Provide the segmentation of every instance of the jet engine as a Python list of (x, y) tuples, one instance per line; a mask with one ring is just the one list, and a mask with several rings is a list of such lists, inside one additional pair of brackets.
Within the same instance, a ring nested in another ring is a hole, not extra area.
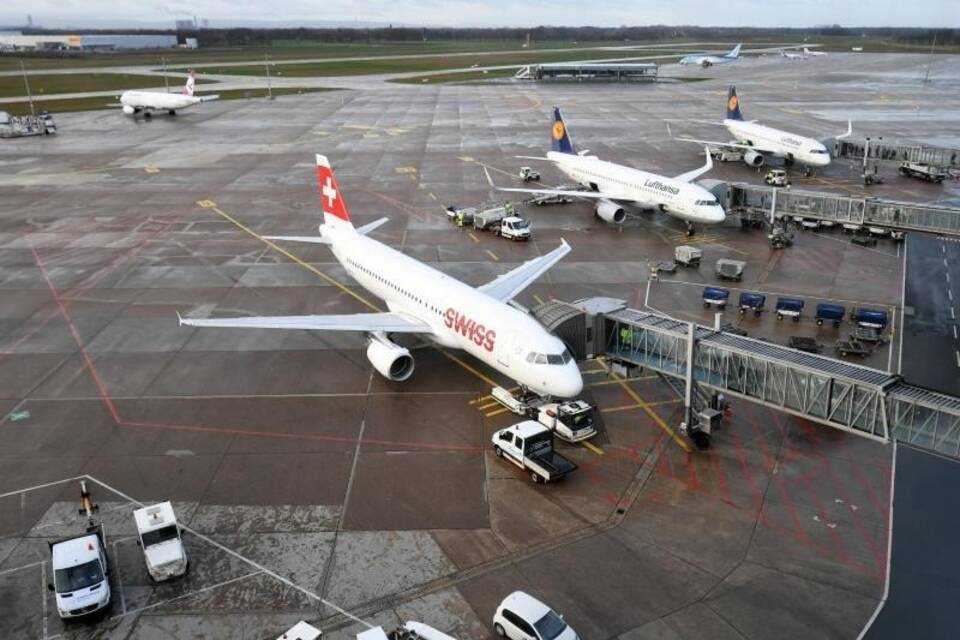
[(705, 68), (712, 66), (712, 62), (711, 61), (707, 59), (703, 59), (701, 63), (702, 67)]
[(123, 113), (127, 114), (128, 115), (132, 115), (136, 112), (135, 111), (134, 107), (127, 105), (123, 105), (122, 109)]
[(410, 378), (414, 370), (414, 359), (408, 350), (384, 338), (373, 337), (367, 349), (367, 357), (376, 370), (383, 376), (392, 381), (401, 382)]
[(622, 224), (627, 216), (624, 208), (608, 200), (602, 200), (597, 204), (596, 211), (597, 216), (606, 222), (617, 224)]
[(756, 151), (750, 150), (746, 150), (743, 156), (743, 161), (748, 165), (754, 167), (758, 167), (762, 166), (764, 162), (764, 158), (762, 154)]

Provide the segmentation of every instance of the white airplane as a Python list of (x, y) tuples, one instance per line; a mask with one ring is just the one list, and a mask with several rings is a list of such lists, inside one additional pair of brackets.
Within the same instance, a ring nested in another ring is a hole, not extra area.
[(688, 54), (679, 60), (679, 65), (699, 65), (706, 68), (713, 65), (730, 63), (739, 60), (739, 55), (742, 45), (738, 43), (730, 52), (720, 55), (704, 53)]
[(595, 156), (586, 155), (588, 151), (576, 152), (558, 106), (554, 108), (554, 119), (552, 131), (552, 149), (545, 158), (522, 157), (526, 159), (551, 161), (562, 173), (589, 190), (583, 191), (548, 189), (497, 188), (486, 171), (487, 178), (491, 185), (500, 191), (563, 195), (596, 201), (596, 213), (603, 221), (621, 224), (626, 219), (626, 206), (634, 206), (645, 209), (657, 209), (686, 223), (689, 235), (693, 234), (695, 224), (717, 224), (725, 221), (725, 213), (716, 196), (691, 181), (713, 168), (712, 158), (707, 152), (705, 165), (672, 178), (601, 160)]
[(790, 60), (803, 60), (807, 59), (807, 55), (803, 53), (796, 52), (792, 52), (785, 50), (781, 50), (780, 53), (781, 57)]
[(563, 239), (560, 246), (545, 255), (528, 261), (476, 289), (366, 236), (387, 221), (387, 217), (355, 228), (326, 156), (316, 155), (317, 171), (324, 222), (319, 226), (320, 236), (273, 236), (268, 239), (329, 245), (340, 264), (364, 289), (386, 301), (387, 312), (356, 314), (192, 319), (180, 318), (180, 325), (203, 327), (289, 329), (362, 332), (368, 336), (367, 357), (379, 374), (392, 381), (406, 381), (414, 372), (414, 359), (409, 350), (391, 340), (392, 334), (419, 334), (444, 347), (462, 349), (525, 388), (543, 396), (573, 397), (583, 389), (579, 367), (561, 340), (553, 336), (531, 316), (507, 304), (571, 250)]
[[(743, 161), (750, 166), (759, 167), (763, 165), (767, 157), (783, 158), (786, 164), (799, 163), (808, 167), (823, 167), (830, 164), (830, 155), (823, 142), (743, 119), (735, 86), (730, 85), (728, 93), (726, 117), (722, 124), (735, 138), (737, 142), (722, 142), (688, 138), (676, 138), (682, 141), (703, 144), (713, 147), (738, 149), (744, 152)], [(848, 120), (848, 128), (845, 133), (833, 136), (834, 140), (848, 137), (852, 132), (852, 122)]]
[(120, 105), (124, 113), (128, 115), (135, 115), (141, 112), (147, 117), (151, 117), (153, 112), (165, 111), (172, 115), (176, 115), (176, 111), (190, 107), (200, 103), (218, 99), (219, 95), (194, 96), (195, 78), (192, 69), (181, 94), (158, 92), (129, 90), (123, 93), (120, 98)]
[(803, 52), (805, 56), (812, 57), (823, 57), (828, 55), (825, 51), (810, 50), (806, 47), (804, 47)]

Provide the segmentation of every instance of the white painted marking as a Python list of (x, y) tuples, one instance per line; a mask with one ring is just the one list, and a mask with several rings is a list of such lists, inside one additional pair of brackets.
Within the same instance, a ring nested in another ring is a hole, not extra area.
[(956, 324), (955, 323), (952, 327), (955, 340), (959, 339), (958, 338), (958, 332)]
[(950, 283), (950, 275), (949, 271), (946, 271), (945, 274), (945, 278), (948, 284)]
[(264, 572), (258, 570), (227, 580), (193, 591), (184, 593), (169, 599), (153, 603), (137, 609), (133, 609), (125, 613), (110, 617), (114, 620), (130, 615), (136, 614), (151, 609), (182, 599), (231, 584), (260, 574)]
[(960, 368), (960, 351), (955, 350), (956, 361), (957, 363), (958, 368)]
[(45, 640), (48, 636), (47, 605), (47, 592), (45, 567), (46, 561), (42, 561), (40, 574), (41, 578), (42, 617), (42, 638)]
[(127, 614), (124, 590), (120, 568), (120, 564), (118, 561), (119, 556), (117, 550), (118, 541), (112, 541), (112, 546), (114, 554), (114, 567), (116, 574), (119, 594), (120, 594), (122, 616)]
[(7, 574), (12, 573), (34, 567), (46, 562), (42, 560), (20, 566), (3, 570), (0, 570), (0, 576)]
[(952, 303), (953, 300), (952, 291), (952, 290), (948, 288), (948, 297)]
[(868, 621), (857, 637), (857, 640), (863, 640), (863, 639), (879, 615), (888, 599), (890, 582), (892, 551), (893, 523), (894, 497), (896, 470), (897, 450), (897, 443), (896, 439), (891, 439), (892, 445), (892, 462), (890, 478), (889, 503), (888, 524), (888, 538), (885, 581), (883, 594), (879, 603)]
[[(953, 307), (950, 308), (951, 318), (954, 319), (955, 319), (955, 312)], [(2, 497), (1, 495), (0, 497)]]

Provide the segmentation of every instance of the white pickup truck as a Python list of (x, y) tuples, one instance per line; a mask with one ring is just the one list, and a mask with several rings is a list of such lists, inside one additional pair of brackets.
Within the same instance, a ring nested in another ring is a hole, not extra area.
[(533, 420), (527, 420), (496, 432), (491, 436), (496, 456), (505, 458), (523, 470), (529, 472), (534, 483), (558, 481), (577, 468), (577, 465), (554, 450), (553, 434), (550, 429)]

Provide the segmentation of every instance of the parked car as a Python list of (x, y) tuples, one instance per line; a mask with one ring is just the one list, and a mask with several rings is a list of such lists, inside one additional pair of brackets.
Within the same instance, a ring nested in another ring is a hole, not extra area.
[(493, 618), (494, 630), (499, 637), (515, 640), (578, 640), (578, 635), (564, 620), (562, 616), (537, 599), (522, 591), (515, 591), (506, 597), (497, 609)]

